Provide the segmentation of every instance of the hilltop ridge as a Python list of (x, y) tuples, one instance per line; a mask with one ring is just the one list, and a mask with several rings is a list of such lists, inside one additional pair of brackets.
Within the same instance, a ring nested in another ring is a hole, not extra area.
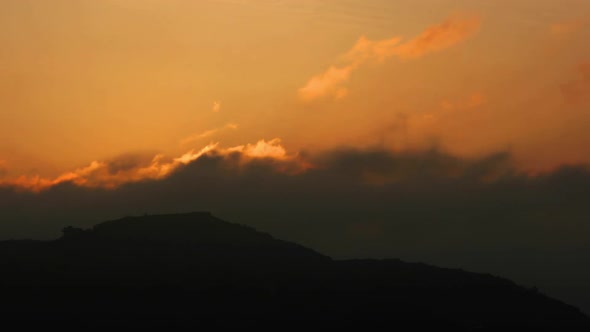
[(6, 295), (0, 316), (3, 321), (52, 321), (74, 316), (85, 324), (103, 324), (107, 322), (141, 324), (154, 320), (192, 326), (201, 321), (229, 322), (322, 321), (344, 326), (352, 322), (366, 325), (386, 322), (437, 327), (449, 326), (466, 328), (481, 327), (570, 327), (590, 326), (587, 318), (578, 309), (548, 297), (535, 290), (521, 287), (506, 279), (488, 275), (395, 260), (361, 260), (337, 261), (300, 245), (280, 240), (249, 227), (223, 221), (206, 212), (130, 217), (100, 223), (86, 230), (66, 226), (63, 237), (53, 241), (14, 241), (0, 242), (0, 260), (5, 272), (0, 277), (0, 290)]

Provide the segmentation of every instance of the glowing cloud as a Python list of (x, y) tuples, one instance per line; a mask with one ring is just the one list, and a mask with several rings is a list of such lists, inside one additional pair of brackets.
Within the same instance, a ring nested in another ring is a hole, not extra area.
[(12, 179), (0, 180), (0, 186), (6, 186), (34, 192), (39, 192), (63, 183), (70, 183), (81, 187), (114, 189), (124, 184), (149, 180), (160, 180), (170, 175), (180, 167), (196, 160), (203, 156), (212, 154), (225, 157), (231, 155), (239, 154), (242, 165), (256, 159), (272, 159), (285, 165), (277, 165), (277, 170), (287, 173), (293, 173), (310, 168), (310, 164), (298, 159), (298, 155), (288, 155), (286, 149), (280, 144), (281, 140), (276, 138), (268, 141), (260, 140), (255, 144), (249, 144), (226, 148), (221, 148), (218, 143), (210, 144), (199, 150), (191, 150), (178, 157), (170, 159), (162, 155), (156, 155), (146, 163), (138, 160), (126, 163), (122, 168), (120, 160), (104, 161), (93, 161), (88, 166), (65, 173), (55, 178), (45, 178), (38, 176), (22, 176)]
[(355, 67), (351, 65), (341, 68), (335, 67), (331, 67), (325, 72), (310, 79), (306, 86), (300, 89), (299, 92), (300, 98), (305, 101), (309, 101), (320, 98), (324, 96), (331, 96), (336, 100), (343, 98), (348, 94), (348, 90), (340, 85), (349, 80), (352, 71)]
[(245, 157), (252, 158), (270, 158), (280, 160), (284, 160), (289, 158), (285, 149), (285, 148), (280, 145), (281, 140), (277, 138), (268, 141), (260, 140), (255, 144), (248, 144), (244, 146), (239, 146), (228, 149), (229, 152), (238, 152), (242, 153)]
[(479, 17), (473, 17), (453, 16), (441, 24), (432, 26), (427, 29), (417, 37), (401, 44), (403, 37), (395, 37), (383, 40), (373, 41), (368, 39), (364, 36), (360, 37), (353, 47), (342, 58), (347, 64), (340, 66), (332, 66), (323, 73), (312, 77), (305, 86), (299, 89), (299, 95), (302, 100), (307, 102), (326, 97), (330, 97), (335, 100), (343, 99), (349, 91), (343, 86), (350, 78), (353, 71), (368, 61), (382, 62), (389, 58), (396, 57), (400, 59), (413, 59), (451, 47), (461, 42), (476, 33), (480, 27), (481, 21)]
[(93, 161), (88, 166), (65, 173), (53, 179), (43, 178), (39, 176), (28, 177), (26, 176), (21, 176), (15, 179), (0, 181), (0, 186), (9, 186), (30, 191), (37, 192), (45, 190), (62, 183), (72, 183), (79, 186), (94, 188), (115, 188), (125, 183), (162, 179), (170, 174), (180, 166), (185, 165), (212, 151), (216, 148), (215, 144), (205, 147), (197, 152), (190, 151), (177, 158), (168, 161), (161, 155), (157, 155), (146, 165), (133, 165), (123, 168), (112, 167), (113, 162), (103, 161)]

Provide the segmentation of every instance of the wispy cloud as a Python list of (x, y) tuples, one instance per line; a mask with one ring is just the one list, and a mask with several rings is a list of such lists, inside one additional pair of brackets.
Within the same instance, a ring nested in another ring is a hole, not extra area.
[(359, 65), (367, 61), (377, 59), (375, 60), (383, 61), (393, 56), (397, 55), (399, 44), (403, 38), (399, 37), (395, 37), (388, 39), (377, 41), (372, 41), (364, 36), (361, 36), (353, 47), (343, 58), (355, 65)]
[(124, 184), (152, 180), (158, 180), (168, 177), (180, 167), (188, 164), (206, 155), (227, 156), (237, 154), (241, 163), (246, 164), (258, 159), (271, 160), (277, 161), (276, 170), (288, 173), (297, 172), (309, 168), (310, 164), (299, 159), (297, 155), (289, 155), (278, 137), (270, 140), (260, 140), (254, 144), (247, 144), (226, 148), (220, 147), (218, 143), (211, 143), (198, 150), (191, 150), (175, 158), (168, 158), (160, 154), (148, 159), (137, 157), (133, 155), (126, 155), (105, 161), (93, 161), (87, 166), (72, 171), (66, 172), (54, 178), (47, 178), (39, 176), (22, 176), (10, 179), (0, 180), (0, 187), (10, 187), (33, 192), (40, 192), (64, 183), (70, 183), (80, 187), (114, 189)]
[(125, 167), (118, 167), (119, 159), (108, 161), (92, 161), (88, 166), (64, 173), (54, 178), (46, 178), (39, 176), (21, 176), (14, 179), (9, 179), (0, 181), (0, 186), (8, 186), (35, 192), (39, 192), (63, 183), (71, 183), (81, 187), (100, 188), (115, 188), (125, 183), (137, 182), (147, 180), (154, 180), (161, 179), (167, 176), (180, 166), (187, 164), (214, 149), (215, 145), (209, 145), (196, 152), (192, 150), (176, 158), (168, 160), (162, 155), (155, 155), (147, 164), (137, 161), (132, 164), (127, 163)]
[(396, 51), (396, 55), (404, 59), (417, 58), (432, 53), (440, 51), (453, 46), (463, 41), (477, 32), (481, 23), (480, 17), (466, 17), (458, 16), (456, 17), (451, 17), (441, 24), (432, 26), (427, 29), (417, 37), (399, 46)]
[(230, 123), (220, 128), (211, 129), (200, 133), (195, 134), (185, 138), (180, 141), (181, 144), (187, 144), (195, 142), (212, 136), (223, 130), (235, 130), (239, 128), (238, 124)]
[(366, 62), (373, 61), (382, 62), (390, 58), (395, 57), (404, 60), (414, 59), (449, 48), (463, 41), (477, 32), (482, 20), (476, 16), (452, 16), (442, 23), (428, 28), (418, 36), (402, 43), (403, 37), (396, 37), (375, 41), (370, 40), (364, 36), (360, 37), (353, 47), (346, 53), (342, 57), (344, 64), (338, 66), (332, 65), (324, 72), (311, 78), (303, 88), (299, 89), (299, 96), (305, 102), (327, 97), (336, 100), (342, 99), (348, 94), (348, 90), (344, 85), (350, 78), (353, 72)]
[(300, 98), (305, 101), (311, 101), (326, 96), (330, 96), (337, 100), (345, 97), (348, 93), (348, 89), (341, 85), (348, 81), (352, 72), (357, 67), (353, 65), (349, 65), (344, 67), (331, 67), (323, 73), (313, 77), (309, 80), (305, 87), (301, 88), (299, 91)]

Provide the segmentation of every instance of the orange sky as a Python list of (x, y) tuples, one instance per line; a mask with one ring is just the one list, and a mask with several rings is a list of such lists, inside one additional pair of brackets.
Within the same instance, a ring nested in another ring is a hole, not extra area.
[[(78, 176), (106, 161), (129, 155), (142, 156), (158, 169), (145, 170), (142, 176), (155, 179), (164, 174), (160, 167), (178, 164), (189, 151), (199, 151), (213, 142), (220, 149), (242, 148), (250, 153), (275, 156), (295, 156), (300, 151), (320, 151), (344, 145), (362, 147), (379, 146), (396, 150), (429, 148), (434, 145), (461, 156), (476, 156), (503, 150), (511, 151), (519, 167), (535, 170), (552, 168), (567, 163), (590, 163), (590, 13), (589, 0), (463, 0), (455, 1), (425, 0), (283, 0), (101, 0), (0, 0), (0, 180), (16, 183), (20, 177), (45, 179), (47, 185), (71, 175)], [(109, 179), (110, 186), (120, 180)]]

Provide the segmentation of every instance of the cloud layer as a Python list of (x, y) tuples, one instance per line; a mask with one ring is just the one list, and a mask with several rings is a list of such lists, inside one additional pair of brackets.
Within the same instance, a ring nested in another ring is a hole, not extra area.
[(363, 35), (343, 57), (345, 64), (338, 66), (332, 66), (322, 73), (311, 78), (304, 87), (299, 90), (299, 96), (304, 101), (310, 101), (326, 97), (337, 100), (346, 96), (349, 92), (343, 85), (349, 80), (352, 73), (366, 62), (373, 61), (381, 62), (393, 57), (404, 60), (408, 60), (417, 58), (446, 49), (460, 43), (477, 32), (481, 23), (481, 18), (474, 16), (452, 16), (442, 23), (428, 28), (418, 36), (402, 43), (403, 37), (395, 37), (388, 39), (375, 41), (369, 40)]
[[(276, 139), (228, 149), (213, 146), (203, 151), (193, 152), (168, 161), (150, 160), (146, 166), (142, 158), (125, 158), (109, 164), (97, 163), (55, 180), (41, 192), (22, 191), (12, 186), (0, 187), (0, 232), (3, 238), (56, 237), (61, 228), (69, 224), (86, 227), (100, 221), (130, 215), (207, 210), (230, 221), (249, 224), (283, 238), (299, 242), (336, 257), (394, 257), (499, 274), (529, 285), (535, 285), (549, 294), (590, 308), (589, 268), (586, 263), (590, 258), (588, 208), (590, 193), (590, 171), (586, 166), (564, 167), (553, 172), (532, 176), (521, 173), (514, 168), (509, 153), (499, 153), (476, 159), (464, 159), (436, 150), (396, 153), (380, 149), (360, 150), (343, 148), (312, 155), (288, 155)], [(114, 183), (131, 174), (151, 174), (141, 180), (121, 183), (114, 190), (92, 184)], [(153, 181), (164, 173), (168, 176)]]
[(129, 154), (121, 156), (105, 161), (93, 161), (88, 166), (64, 173), (54, 178), (46, 178), (39, 176), (21, 176), (16, 178), (0, 180), (0, 187), (8, 187), (35, 192), (40, 192), (64, 183), (68, 183), (79, 187), (113, 189), (125, 184), (150, 180), (160, 180), (169, 176), (180, 167), (188, 164), (204, 155), (212, 153), (222, 155), (239, 154), (241, 162), (246, 162), (256, 159), (262, 159), (269, 158), (284, 161), (291, 161), (296, 157), (287, 155), (286, 151), (280, 144), (280, 139), (273, 139), (269, 141), (260, 140), (255, 144), (242, 145), (228, 148), (221, 148), (218, 143), (209, 144), (198, 151), (191, 150), (176, 158), (169, 158), (161, 154), (151, 157)]

